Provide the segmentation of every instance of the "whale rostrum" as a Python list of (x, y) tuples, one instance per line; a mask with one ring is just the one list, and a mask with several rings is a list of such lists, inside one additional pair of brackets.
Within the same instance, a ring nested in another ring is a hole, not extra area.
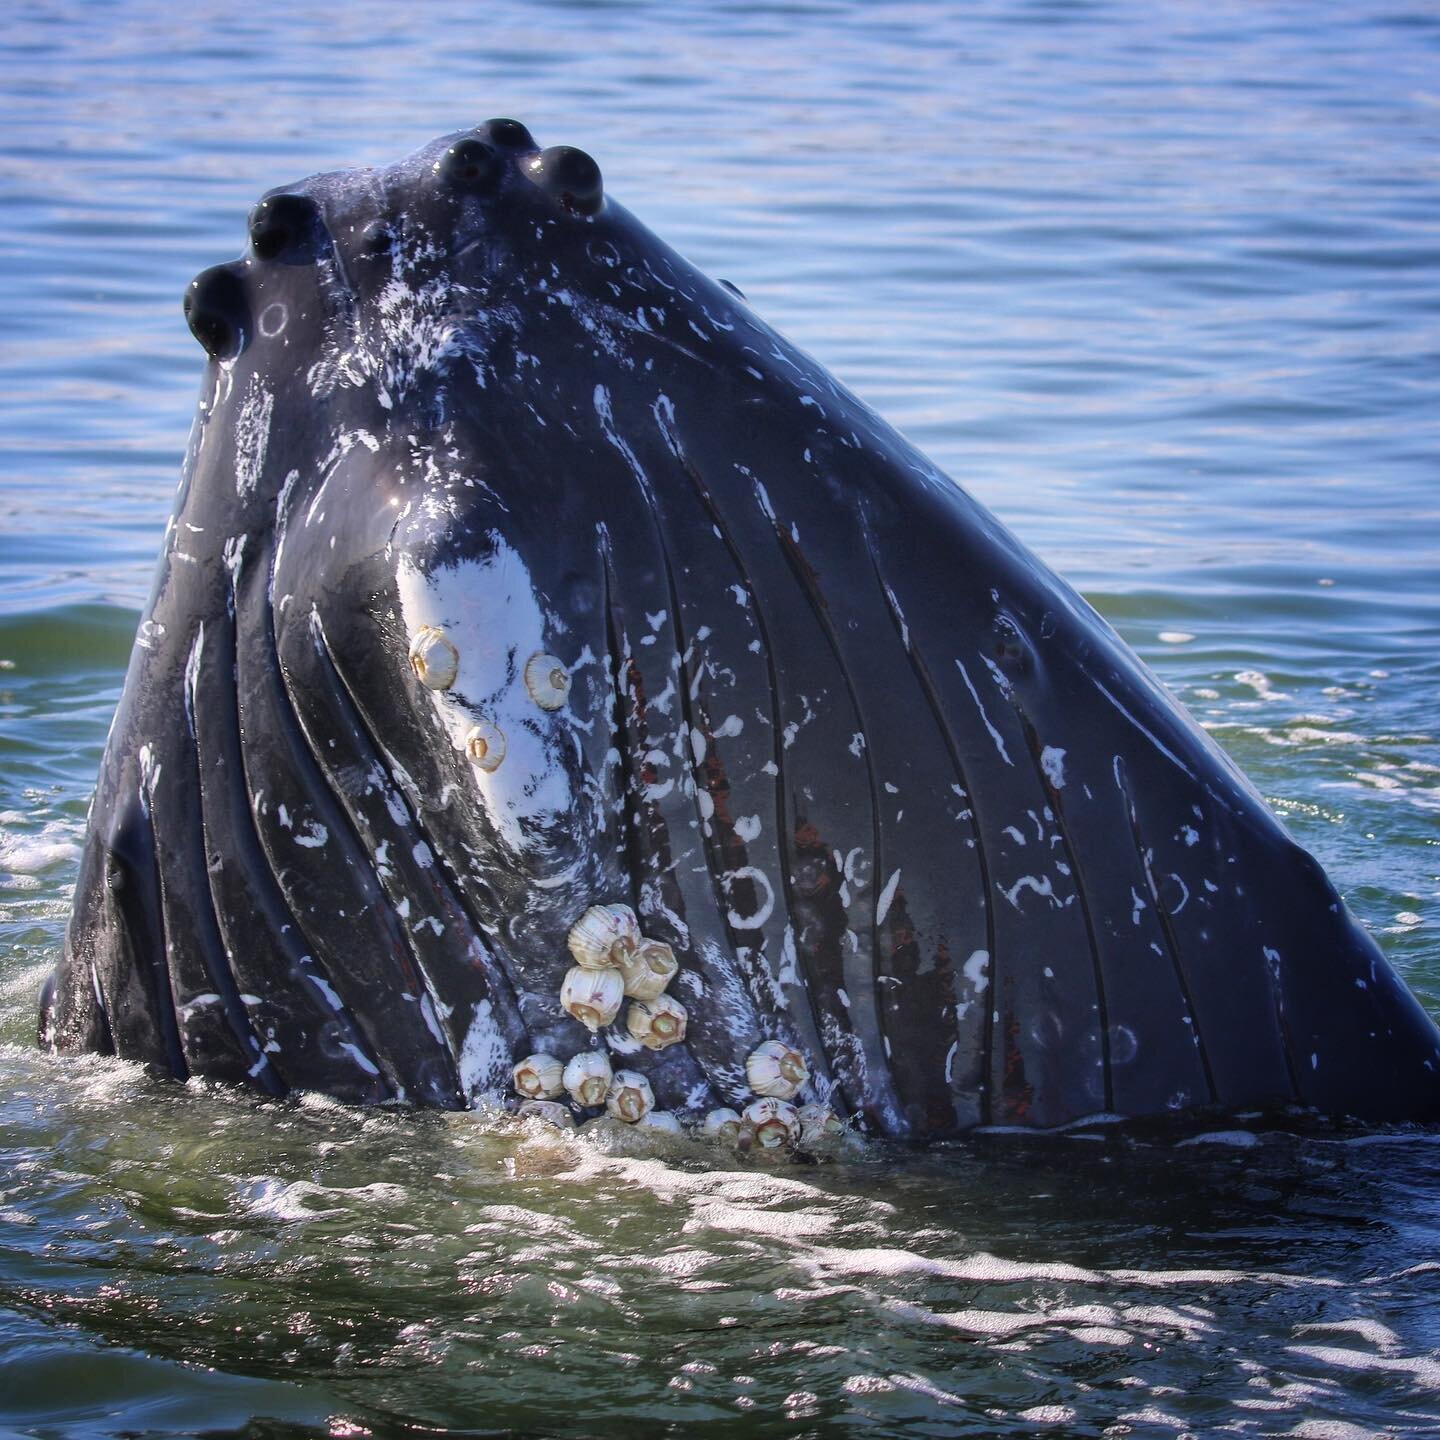
[(41, 1043), (60, 1053), (95, 1051), (261, 1090), (457, 1108), (492, 1100), (673, 1129), (675, 1118), (765, 1147), (838, 1130), (926, 1140), (984, 1125), (1051, 1127), (1100, 1113), (1137, 1118), (1296, 1107), (1378, 1123), (1440, 1115), (1440, 1034), (1322, 874), (1232, 764), (1089, 606), (898, 434), (757, 316), (733, 287), (702, 276), (606, 194), (596, 162), (574, 147), (541, 148), (518, 121), (496, 120), (439, 140), (392, 167), (326, 173), (266, 195), (251, 214), (247, 255), (198, 276), (183, 309), (209, 359), (178, 498), (99, 777), (64, 952), (41, 1000)]

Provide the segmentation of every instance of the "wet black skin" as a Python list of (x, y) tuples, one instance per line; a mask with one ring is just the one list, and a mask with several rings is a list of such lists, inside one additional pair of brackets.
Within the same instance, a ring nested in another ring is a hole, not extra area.
[[(1153, 1118), (1294, 1107), (1374, 1122), (1434, 1120), (1440, 1112), (1440, 1034), (1320, 872), (1229, 762), (1089, 606), (892, 430), (756, 316), (733, 287), (704, 278), (605, 194), (596, 162), (505, 119), (445, 138), (390, 169), (325, 174), (265, 196), (251, 214), (247, 256), (201, 273), (185, 297), (185, 316), (209, 358), (181, 491), (99, 779), (65, 952), (42, 1000), (41, 1043), (261, 1088), (453, 1107), (507, 1094), (510, 1064), (537, 1049), (567, 1057), (593, 1041), (558, 1005), (568, 927), (588, 904), (625, 900), (677, 953), (690, 1030), (683, 1046), (614, 1058), (648, 1073), (662, 1109), (745, 1103), (743, 1056), (773, 1035), (806, 1049), (820, 1095), (865, 1131), (923, 1140), (986, 1124), (1052, 1127), (1098, 1112)], [(472, 679), (482, 651), (513, 699), (531, 646), (560, 657), (574, 679), (565, 707), (507, 710), (512, 750), (492, 782), (478, 775), (445, 719), (483, 720), (493, 704)], [(411, 575), (462, 656), (457, 686), (437, 700), (406, 661), (420, 603), (401, 591)], [(544, 634), (506, 639), (520, 609), (459, 618), (440, 601), (480, 576), (526, 576)]]

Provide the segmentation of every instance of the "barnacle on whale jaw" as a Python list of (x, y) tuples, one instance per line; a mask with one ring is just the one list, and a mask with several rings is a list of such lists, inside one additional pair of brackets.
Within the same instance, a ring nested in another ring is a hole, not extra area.
[(625, 996), (636, 1000), (654, 1001), (663, 993), (679, 969), (672, 947), (664, 942), (646, 938), (628, 950), (621, 953), (615, 962), (623, 976)]
[(607, 1111), (613, 1117), (629, 1123), (637, 1123), (654, 1109), (654, 1094), (648, 1079), (638, 1072), (627, 1070), (615, 1071), (606, 1100)]
[(626, 958), (634, 951), (640, 940), (639, 926), (633, 911), (623, 904), (603, 904), (589, 907), (569, 929), (566, 944), (579, 967), (598, 970), (623, 966)]
[(547, 1054), (535, 1053), (516, 1065), (512, 1071), (514, 1087), (521, 1096), (534, 1100), (550, 1100), (561, 1094), (564, 1088), (564, 1068), (556, 1058)]
[(438, 627), (426, 625), (421, 627), (411, 642), (409, 650), (409, 662), (416, 676), (426, 687), (436, 690), (447, 690), (453, 685), (458, 675), (460, 660), (458, 649), (444, 630)]
[(623, 981), (618, 971), (613, 969), (591, 969), (576, 965), (568, 971), (561, 989), (560, 999), (565, 1010), (593, 1032), (609, 1024), (616, 1018), (623, 999)]
[(563, 1074), (564, 1087), (576, 1104), (589, 1109), (603, 1105), (609, 1092), (613, 1076), (612, 1068), (607, 1057), (602, 1051), (592, 1050), (579, 1052), (567, 1062)]

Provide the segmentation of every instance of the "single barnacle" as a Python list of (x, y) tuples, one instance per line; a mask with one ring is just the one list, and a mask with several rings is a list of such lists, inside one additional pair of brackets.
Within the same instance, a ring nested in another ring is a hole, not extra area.
[(684, 1134), (684, 1128), (679, 1120), (672, 1112), (651, 1110), (645, 1113), (637, 1123), (637, 1127), (657, 1130), (673, 1134)]
[(802, 1149), (809, 1151), (830, 1147), (836, 1144), (843, 1135), (845, 1127), (841, 1121), (828, 1106), (820, 1104), (808, 1104), (798, 1108), (797, 1114), (800, 1125), (799, 1143)]
[(549, 1054), (537, 1053), (531, 1055), (514, 1066), (512, 1072), (513, 1082), (517, 1092), (530, 1099), (551, 1099), (563, 1092), (563, 1067), (560, 1061)]
[(628, 1123), (637, 1123), (654, 1108), (654, 1095), (646, 1077), (635, 1071), (623, 1070), (615, 1072), (606, 1100), (606, 1108), (610, 1115)]
[(487, 721), (481, 721), (468, 732), (465, 743), (467, 755), (475, 766), (484, 772), (495, 772), (505, 757), (507, 745), (503, 732), (495, 725)]
[(761, 1148), (772, 1149), (795, 1144), (802, 1132), (796, 1108), (785, 1100), (774, 1098), (767, 1098), (753, 1102), (742, 1114), (742, 1128), (750, 1133)]
[(571, 678), (563, 663), (552, 655), (536, 652), (526, 663), (524, 674), (525, 685), (531, 697), (543, 710), (557, 710), (565, 704), (571, 688)]
[(445, 690), (452, 686), (458, 673), (459, 652), (440, 627), (426, 625), (421, 627), (412, 640), (408, 653), (411, 665), (420, 681), (430, 689)]
[(618, 970), (612, 969), (597, 970), (576, 966), (567, 971), (560, 994), (561, 1002), (566, 1011), (592, 1031), (611, 1023), (618, 1013), (623, 997), (623, 980)]
[(788, 1100), (796, 1094), (809, 1078), (808, 1067), (801, 1053), (778, 1039), (763, 1042), (746, 1060), (747, 1079), (752, 1090), (758, 1095)]
[(565, 1066), (563, 1077), (564, 1088), (578, 1105), (592, 1108), (604, 1104), (612, 1081), (612, 1069), (607, 1057), (602, 1051), (592, 1050), (579, 1052)]
[(626, 997), (639, 1000), (654, 1000), (663, 993), (679, 968), (671, 947), (663, 941), (644, 939), (632, 949), (616, 958), (615, 962), (622, 973)]
[(588, 969), (604, 969), (619, 966), (639, 942), (639, 926), (633, 911), (624, 904), (590, 906), (572, 926), (567, 936), (567, 945), (578, 965)]
[(742, 1124), (742, 1118), (738, 1111), (727, 1107), (719, 1107), (708, 1112), (703, 1123), (703, 1132), (706, 1137), (721, 1143), (733, 1146), (738, 1142)]
[(668, 995), (661, 995), (651, 1001), (633, 1001), (627, 1010), (627, 1027), (631, 1036), (647, 1048), (654, 1050), (662, 1049), (683, 1040), (686, 1031), (687, 1013), (682, 1003)]

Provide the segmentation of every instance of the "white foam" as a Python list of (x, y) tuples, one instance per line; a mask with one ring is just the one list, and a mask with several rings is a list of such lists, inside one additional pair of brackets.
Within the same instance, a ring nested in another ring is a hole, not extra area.
[(1252, 1148), (1260, 1143), (1259, 1137), (1253, 1132), (1241, 1130), (1227, 1130), (1202, 1133), (1177, 1142), (1176, 1148), (1199, 1145), (1217, 1145), (1238, 1148)]
[(1429, 1357), (1377, 1356), (1364, 1351), (1337, 1346), (1309, 1345), (1293, 1345), (1286, 1348), (1289, 1354), (1314, 1360), (1325, 1365), (1357, 1372), (1386, 1373), (1407, 1375), (1419, 1385), (1431, 1391), (1440, 1392), (1440, 1360)]
[(11, 876), (40, 876), (59, 866), (77, 861), (80, 857), (79, 829), (74, 822), (52, 821), (44, 824), (38, 833), (32, 835), (16, 834), (0, 834), (0, 872), (7, 872)]
[(1302, 1324), (1295, 1327), (1296, 1335), (1333, 1332), (1353, 1335), (1383, 1351), (1397, 1351), (1401, 1345), (1400, 1337), (1387, 1326), (1377, 1320), (1365, 1317), (1354, 1317), (1349, 1319)]

